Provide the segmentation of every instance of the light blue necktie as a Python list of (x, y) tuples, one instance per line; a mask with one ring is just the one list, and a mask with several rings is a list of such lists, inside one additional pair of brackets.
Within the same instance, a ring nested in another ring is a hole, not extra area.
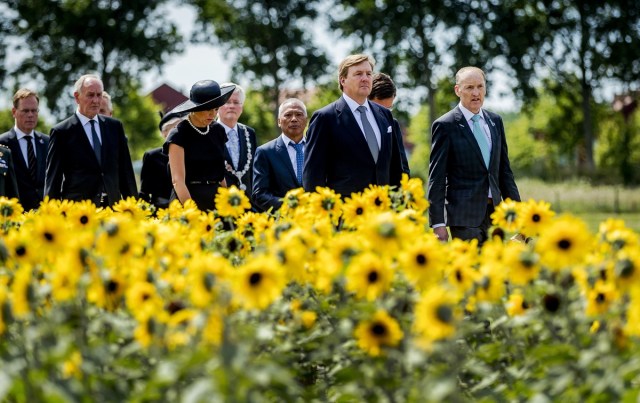
[(293, 147), (295, 149), (296, 153), (296, 175), (298, 183), (298, 184), (302, 185), (302, 180), (303, 162), (304, 158), (303, 143), (298, 143), (298, 144), (291, 142), (288, 144)]
[(480, 148), (486, 167), (490, 166), (489, 165), (490, 156), (489, 145), (487, 139), (483, 130), (480, 124), (480, 116), (481, 115), (477, 114), (472, 117), (473, 125), (472, 130), (475, 138)]
[(228, 138), (227, 145), (232, 161), (234, 168), (238, 169), (239, 158), (240, 154), (239, 142), (239, 138), (238, 134), (235, 129), (231, 129), (228, 133)]

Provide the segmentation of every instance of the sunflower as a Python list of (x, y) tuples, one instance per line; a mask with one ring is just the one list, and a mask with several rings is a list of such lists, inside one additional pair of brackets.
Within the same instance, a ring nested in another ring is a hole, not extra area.
[(510, 242), (505, 245), (502, 262), (508, 273), (509, 280), (512, 284), (519, 285), (525, 285), (537, 278), (540, 269), (539, 262), (539, 256), (526, 245), (518, 242)]
[(425, 197), (424, 185), (421, 179), (417, 178), (409, 178), (408, 174), (403, 174), (401, 179), (400, 190), (403, 196), (405, 208), (414, 210), (421, 214), (425, 213), (429, 205), (429, 204)]
[(228, 261), (221, 256), (201, 253), (195, 256), (190, 260), (186, 284), (189, 297), (192, 303), (196, 307), (203, 308), (210, 305), (214, 302), (220, 287), (220, 282), (231, 277), (231, 267)]
[(410, 238), (407, 233), (408, 229), (406, 225), (402, 225), (398, 218), (396, 213), (389, 211), (388, 212), (376, 213), (372, 214), (362, 226), (359, 231), (365, 236), (367, 240), (383, 258), (393, 259), (401, 249), (403, 242), (410, 242)]
[(37, 248), (31, 241), (31, 234), (27, 231), (11, 231), (4, 239), (8, 252), (8, 259), (7, 263), (8, 267), (12, 263), (17, 266), (39, 262), (39, 257), (37, 253)]
[(372, 210), (368, 200), (367, 200), (359, 193), (355, 193), (351, 195), (351, 197), (346, 199), (342, 209), (342, 213), (344, 225), (347, 228), (358, 228), (367, 218), (368, 213)]
[(447, 262), (446, 255), (443, 244), (434, 237), (427, 235), (423, 235), (406, 247), (400, 254), (398, 258), (399, 266), (402, 271), (409, 281), (419, 290), (423, 290), (442, 279), (444, 268)]
[(369, 187), (365, 189), (362, 193), (362, 197), (365, 202), (369, 205), (371, 210), (380, 211), (380, 212), (390, 210), (392, 203), (391, 199), (389, 195), (389, 186), (370, 185)]
[(135, 318), (139, 320), (150, 312), (159, 312), (163, 311), (163, 300), (158, 294), (156, 286), (146, 281), (137, 281), (129, 286), (125, 293), (125, 298), (128, 309)]
[(99, 220), (107, 215), (105, 210), (97, 211), (95, 206), (90, 200), (83, 200), (75, 203), (73, 207), (67, 212), (67, 219), (73, 229), (83, 229), (94, 230), (99, 224)]
[(324, 187), (317, 187), (315, 192), (310, 194), (309, 205), (310, 212), (314, 217), (330, 219), (334, 226), (338, 224), (342, 211), (342, 205), (343, 203), (339, 195), (331, 189)]
[(52, 296), (55, 301), (66, 301), (76, 297), (78, 290), (78, 285), (82, 272), (74, 269), (74, 265), (67, 265), (67, 259), (62, 259), (52, 273), (51, 284), (52, 291), (51, 289)]
[(82, 358), (81, 353), (77, 350), (73, 350), (69, 356), (62, 364), (62, 376), (67, 379), (73, 377), (80, 379), (82, 378)]
[(456, 326), (460, 316), (458, 308), (456, 307), (457, 301), (455, 297), (450, 291), (443, 287), (436, 286), (431, 288), (421, 296), (415, 307), (413, 330), (417, 337), (416, 341), (418, 345), (428, 350), (434, 341), (445, 339), (453, 336), (456, 330)]
[(551, 221), (555, 213), (551, 209), (550, 203), (543, 201), (535, 201), (531, 199), (530, 200), (520, 205), (520, 213), (518, 217), (520, 231), (525, 235), (530, 237), (539, 235), (539, 234)]
[(397, 321), (384, 310), (378, 310), (371, 319), (362, 322), (355, 328), (354, 336), (357, 341), (358, 347), (372, 356), (379, 356), (382, 352), (382, 347), (394, 347), (398, 345), (402, 339), (404, 335)]
[(616, 283), (621, 289), (626, 290), (637, 284), (640, 277), (640, 248), (627, 248), (617, 253), (614, 268), (614, 274)]
[(278, 298), (282, 293), (286, 284), (286, 280), (284, 275), (284, 271), (276, 258), (270, 255), (258, 256), (240, 266), (235, 274), (232, 284), (233, 295), (241, 306), (247, 309), (256, 309), (261, 310), (266, 308)]
[(483, 302), (497, 303), (504, 296), (506, 291), (505, 282), (507, 278), (503, 265), (487, 263), (480, 266), (478, 277), (475, 284), (475, 296), (479, 302)]
[(619, 299), (619, 294), (614, 284), (610, 282), (606, 282), (601, 280), (597, 280), (591, 289), (588, 290), (586, 295), (587, 303), (585, 313), (589, 316), (601, 315), (607, 312), (612, 304)]
[(346, 269), (346, 290), (355, 293), (358, 298), (363, 298), (372, 301), (379, 297), (390, 289), (394, 273), (389, 264), (371, 252), (367, 252), (355, 257)]
[(20, 318), (26, 317), (31, 311), (31, 306), (33, 306), (35, 302), (35, 291), (32, 279), (32, 270), (30, 266), (26, 265), (21, 267), (15, 274), (11, 286), (11, 300), (13, 312), (13, 315)]
[(524, 297), (520, 291), (516, 291), (510, 295), (508, 300), (506, 303), (506, 311), (509, 316), (520, 316), (524, 314), (529, 308), (529, 304), (525, 301)]
[(30, 239), (35, 252), (42, 258), (51, 258), (54, 253), (59, 253), (69, 238), (69, 234), (66, 230), (66, 223), (63, 217), (56, 215), (39, 215), (38, 219), (28, 223), (22, 230), (32, 233)]
[(202, 213), (198, 208), (195, 202), (191, 199), (186, 200), (183, 205), (178, 199), (172, 201), (167, 209), (162, 209), (157, 212), (157, 217), (162, 221), (167, 221), (171, 220), (179, 222), (181, 224), (189, 226), (199, 218)]
[(153, 214), (153, 210), (150, 204), (142, 199), (138, 199), (134, 197), (130, 196), (125, 199), (122, 199), (115, 203), (111, 208), (115, 213), (130, 214), (133, 219), (140, 220), (148, 218)]
[(444, 273), (448, 283), (450, 285), (457, 291), (457, 295), (462, 296), (473, 287), (474, 283), (479, 276), (479, 273), (473, 268), (474, 262), (468, 255), (461, 255), (452, 259), (446, 267)]
[(8, 198), (0, 195), (0, 223), (15, 222), (19, 221), (22, 214), (24, 210), (17, 198)]
[(566, 267), (580, 264), (593, 246), (593, 242), (592, 237), (585, 223), (579, 219), (569, 216), (563, 216), (556, 219), (541, 233), (540, 238), (535, 245), (535, 249), (539, 254), (541, 258), (541, 263), (553, 270), (559, 270)]
[(236, 218), (238, 217), (251, 208), (250, 199), (246, 196), (245, 192), (239, 189), (234, 184), (228, 188), (220, 187), (215, 197), (215, 203), (218, 216)]
[(499, 204), (491, 215), (492, 223), (508, 232), (514, 232), (518, 230), (520, 212), (521, 204), (508, 198)]
[(629, 294), (629, 303), (627, 304), (626, 317), (626, 323), (624, 327), (624, 334), (628, 336), (640, 336), (640, 287), (637, 286), (632, 288)]
[(306, 207), (309, 201), (310, 194), (305, 192), (303, 188), (296, 188), (288, 191), (284, 197), (282, 205), (279, 211), (280, 217), (293, 217), (293, 213), (298, 209), (302, 207)]

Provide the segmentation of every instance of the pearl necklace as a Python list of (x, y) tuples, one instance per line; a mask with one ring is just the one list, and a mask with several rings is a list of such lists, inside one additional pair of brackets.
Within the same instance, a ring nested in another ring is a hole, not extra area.
[(188, 122), (193, 129), (200, 134), (204, 136), (205, 135), (209, 133), (210, 127), (209, 125), (206, 126), (206, 130), (204, 131), (202, 131), (195, 126), (191, 121), (191, 117), (189, 116), (188, 115), (187, 120)]
[(251, 164), (252, 158), (252, 150), (250, 138), (248, 129), (246, 127), (242, 127), (243, 129), (246, 142), (247, 150), (247, 160), (244, 166), (242, 171), (236, 171), (233, 167), (229, 162), (225, 160), (225, 164), (226, 170), (236, 177), (238, 179), (240, 190), (246, 190), (246, 185), (242, 183), (242, 178), (249, 170)]

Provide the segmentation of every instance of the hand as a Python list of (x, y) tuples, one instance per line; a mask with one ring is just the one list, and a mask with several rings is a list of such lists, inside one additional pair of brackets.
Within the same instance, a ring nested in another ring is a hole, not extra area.
[(434, 228), (433, 230), (438, 239), (442, 242), (447, 242), (449, 238), (449, 235), (446, 226), (442, 226), (440, 227)]
[(519, 233), (517, 233), (511, 237), (510, 240), (513, 241), (517, 242), (524, 243), (526, 242), (526, 238), (523, 234)]

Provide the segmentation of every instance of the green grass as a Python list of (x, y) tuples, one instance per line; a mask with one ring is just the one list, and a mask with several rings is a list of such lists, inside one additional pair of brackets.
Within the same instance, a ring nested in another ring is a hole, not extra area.
[(622, 219), (628, 227), (640, 233), (640, 189), (609, 185), (605, 186), (593, 186), (586, 182), (572, 181), (561, 183), (547, 183), (533, 179), (522, 179), (517, 181), (523, 202), (529, 199), (550, 201), (553, 210), (558, 214), (567, 213), (573, 214), (585, 221), (593, 231), (597, 231), (599, 224), (609, 218)]

